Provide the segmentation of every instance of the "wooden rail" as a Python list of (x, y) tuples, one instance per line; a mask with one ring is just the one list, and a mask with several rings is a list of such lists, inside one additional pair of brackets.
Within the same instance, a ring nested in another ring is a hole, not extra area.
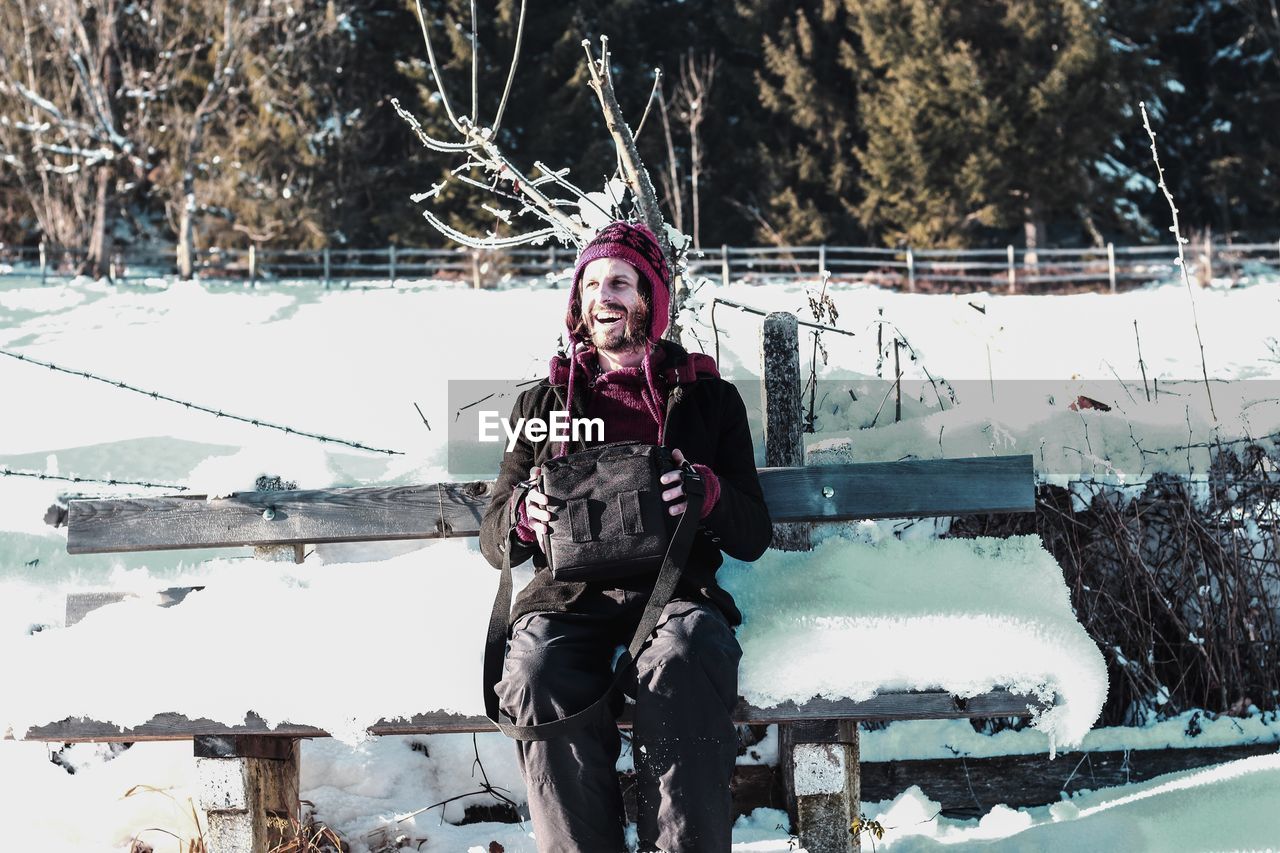
[[(841, 246), (723, 247), (696, 254), (687, 261), (690, 274), (729, 281), (768, 278), (818, 278), (825, 269), (836, 279), (870, 281), (911, 290), (930, 284), (1016, 291), (1071, 284), (1093, 284), (1115, 291), (1119, 284), (1144, 282), (1176, 276), (1176, 246), (1107, 246), (1029, 250), (1011, 245), (992, 249), (944, 249)], [(249, 247), (244, 249), (209, 248), (195, 253), (194, 271), (208, 281), (264, 283), (281, 279), (297, 279), (349, 286), (352, 281), (378, 282), (393, 288), (396, 282), (427, 278), (456, 279), (480, 288), (507, 276), (539, 278), (560, 275), (572, 268), (575, 253), (566, 247), (524, 248), (487, 252), (460, 249), (389, 247), (381, 248), (330, 248), (309, 250)], [(1218, 275), (1236, 279), (1249, 268), (1280, 270), (1280, 241), (1241, 243), (1196, 241), (1187, 247), (1189, 267), (1201, 282)], [(44, 280), (69, 277), (86, 254), (84, 249), (43, 246), (11, 247), (0, 253), (0, 261), (15, 265), (4, 272), (38, 274)], [(130, 251), (114, 254), (109, 265), (109, 277), (116, 282), (177, 276), (179, 264), (176, 250)]]
[[(928, 691), (879, 694), (865, 701), (815, 699), (799, 704), (790, 701), (763, 710), (742, 701), (734, 711), (735, 722), (754, 724), (787, 723), (800, 720), (969, 719), (1025, 715), (1046, 705), (1033, 697), (997, 690), (967, 699), (940, 691)], [(278, 737), (321, 737), (329, 734), (320, 728), (283, 722), (271, 728), (257, 714), (248, 713), (244, 725), (230, 726), (206, 719), (193, 720), (179, 714), (161, 713), (143, 725), (126, 727), (76, 717), (28, 729), (22, 739), (61, 742), (81, 742), (190, 740), (194, 737), (218, 735), (260, 735)], [(409, 719), (382, 720), (369, 727), (370, 734), (381, 735), (490, 732), (495, 728), (485, 717), (438, 712), (415, 715)], [(630, 725), (629, 713), (620, 720), (622, 726)]]
[[(199, 496), (70, 501), (68, 551), (77, 554), (196, 548), (464, 537), (477, 535), (493, 486), (492, 480), (396, 487), (240, 493), (211, 501)], [(1032, 456), (1014, 456), (847, 464), (843, 465), (762, 469), (759, 476), (774, 523), (1034, 511)]]

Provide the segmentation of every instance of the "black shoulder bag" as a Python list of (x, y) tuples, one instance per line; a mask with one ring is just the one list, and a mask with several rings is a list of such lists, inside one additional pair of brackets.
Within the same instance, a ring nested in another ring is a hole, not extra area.
[[(510, 542), (504, 543), (504, 564), (488, 630), (483, 672), (486, 715), (505, 734), (517, 740), (545, 740), (562, 735), (596, 719), (608, 709), (611, 698), (653, 632), (680, 579), (699, 521), (704, 498), (703, 480), (687, 462), (677, 467), (667, 448), (635, 442), (614, 442), (550, 460), (542, 465), (540, 479), (519, 484), (509, 503), (508, 529), (515, 527), (515, 510), (526, 493), (536, 485), (559, 508), (559, 517), (547, 544), (549, 569), (557, 580), (603, 582), (656, 571), (657, 578), (630, 645), (617, 664), (613, 681), (602, 696), (579, 713), (538, 725), (522, 727), (500, 712), (495, 686), (501, 678), (507, 640), (512, 588)], [(661, 496), (665, 487), (659, 477), (681, 466), (687, 510), (679, 517), (671, 517)]]

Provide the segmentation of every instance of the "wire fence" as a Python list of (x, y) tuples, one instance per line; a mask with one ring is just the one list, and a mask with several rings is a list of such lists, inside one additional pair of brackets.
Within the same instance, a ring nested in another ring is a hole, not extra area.
[[(722, 247), (692, 253), (688, 263), (690, 277), (753, 282), (781, 279), (818, 279), (826, 270), (834, 281), (855, 281), (911, 291), (994, 290), (1030, 293), (1068, 289), (1115, 291), (1178, 276), (1176, 245), (1126, 246), (1109, 245), (1086, 248), (931, 249), (836, 246)], [(374, 286), (391, 287), (426, 280), (446, 280), (486, 289), (513, 280), (568, 277), (576, 255), (570, 248), (555, 245), (494, 251), (390, 247), (374, 249), (331, 248), (310, 250), (209, 248), (193, 253), (193, 276), (203, 281), (256, 285), (287, 281), (315, 282), (327, 287)], [(1280, 273), (1280, 242), (1234, 243), (1201, 241), (1188, 245), (1188, 272), (1204, 285), (1218, 278), (1231, 281)], [(44, 284), (70, 281), (83, 267), (88, 254), (84, 249), (44, 246), (0, 247), (0, 276), (38, 276)], [(109, 264), (108, 279), (116, 284), (174, 280), (180, 276), (177, 250), (126, 250), (113, 255)]]

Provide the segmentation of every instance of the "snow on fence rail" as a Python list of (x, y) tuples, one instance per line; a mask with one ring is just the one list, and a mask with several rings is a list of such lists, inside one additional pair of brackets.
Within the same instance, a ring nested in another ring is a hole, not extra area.
[[(818, 278), (825, 269), (837, 280), (859, 280), (910, 291), (969, 285), (975, 288), (1033, 292), (1042, 285), (1104, 285), (1113, 293), (1121, 285), (1159, 280), (1176, 275), (1176, 246), (1118, 246), (1080, 248), (917, 249), (840, 246), (722, 247), (695, 252), (689, 260), (690, 275), (730, 281), (787, 278)], [(198, 278), (256, 283), (287, 279), (319, 280), (327, 287), (371, 280), (390, 282), (435, 278), (462, 280), (482, 289), (508, 277), (554, 277), (566, 274), (575, 259), (573, 250), (552, 244), (542, 248), (519, 248), (499, 251), (390, 247), (373, 249), (337, 248), (311, 249), (205, 249), (197, 252), (194, 267)], [(1280, 270), (1280, 241), (1255, 243), (1213, 243), (1206, 240), (1191, 244), (1190, 267), (1202, 284), (1218, 276), (1238, 280), (1243, 274)], [(64, 280), (80, 269), (88, 254), (84, 249), (41, 246), (0, 247), (0, 274), (39, 275), (44, 282)], [(177, 250), (125, 250), (112, 255), (108, 274), (113, 281), (122, 282), (177, 276)]]

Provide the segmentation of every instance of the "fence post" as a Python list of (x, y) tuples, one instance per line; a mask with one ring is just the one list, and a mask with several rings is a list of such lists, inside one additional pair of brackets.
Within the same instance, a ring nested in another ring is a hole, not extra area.
[(473, 288), (476, 290), (482, 289), (481, 272), (479, 256), (479, 250), (473, 249), (471, 253), (472, 272), (473, 282)]
[[(788, 811), (796, 825), (801, 845), (812, 853), (849, 853), (861, 849), (858, 840), (849, 832), (851, 822), (860, 812), (857, 722), (843, 721), (829, 724), (779, 724), (780, 754)], [(764, 321), (761, 344), (766, 466), (799, 466), (804, 464), (798, 325), (796, 316), (786, 312), (773, 312)], [(811, 525), (806, 523), (775, 524), (771, 548), (804, 552), (811, 549)]]
[(397, 270), (396, 271), (397, 264), (396, 245), (390, 244), (388, 251), (388, 255), (389, 277), (393, 288), (395, 285)]
[(251, 286), (256, 287), (258, 275), (257, 260), (256, 243), (251, 243), (248, 250), (248, 259), (249, 275)]
[(1201, 282), (1203, 287), (1209, 287), (1212, 281), (1212, 256), (1213, 252), (1212, 239), (1212, 232), (1206, 228), (1203, 244), (1203, 270), (1200, 276)]
[(727, 244), (722, 244), (721, 251), (721, 265), (722, 285), (727, 288), (730, 283), (730, 270), (728, 250)]
[(328, 246), (325, 246), (322, 253), (323, 273), (323, 277), (324, 285), (326, 290), (330, 288), (331, 274), (331, 263), (330, 250)]
[(193, 738), (199, 806), (204, 811), (211, 851), (265, 851), (275, 849), (284, 842), (289, 819), (298, 813), (299, 767), (298, 739), (257, 735), (204, 735)]
[(1008, 272), (1009, 292), (1012, 293), (1016, 292), (1016, 278), (1015, 255), (1015, 247), (1010, 243), (1007, 247)]
[(819, 248), (818, 269), (818, 275), (821, 279), (826, 269), (826, 245), (822, 244)]
[(46, 284), (47, 272), (47, 251), (46, 244), (43, 237), (39, 244), (39, 256), (41, 276), (41, 283), (43, 287)]
[[(767, 315), (763, 325), (761, 345), (766, 466), (772, 467), (804, 465), (803, 430), (798, 325), (796, 316), (788, 312), (774, 312)], [(810, 523), (787, 523), (774, 525), (772, 547), (783, 550), (810, 551)]]
[(1114, 243), (1108, 242), (1107, 247), (1108, 273), (1110, 292), (1114, 295), (1117, 291), (1117, 281)]
[(784, 777), (794, 783), (794, 810), (800, 846), (811, 853), (856, 853), (861, 850), (860, 840), (850, 832), (851, 825), (860, 815), (859, 735), (857, 722), (852, 720), (807, 721), (779, 725), (780, 762)]
[(915, 287), (916, 283), (915, 276), (915, 265), (914, 256), (912, 248), (909, 245), (906, 249), (906, 258), (908, 282), (908, 292), (915, 292)]

